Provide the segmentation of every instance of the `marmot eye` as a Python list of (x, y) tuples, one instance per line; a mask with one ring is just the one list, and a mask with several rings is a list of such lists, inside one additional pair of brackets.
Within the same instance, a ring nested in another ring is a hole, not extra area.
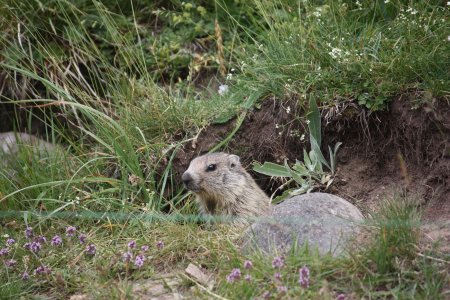
[(208, 166), (206, 171), (209, 172), (216, 170), (216, 164), (212, 164), (208, 165)]

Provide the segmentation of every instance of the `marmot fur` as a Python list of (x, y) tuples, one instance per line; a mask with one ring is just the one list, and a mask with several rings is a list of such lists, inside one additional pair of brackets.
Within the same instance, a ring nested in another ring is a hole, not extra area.
[(211, 215), (237, 216), (235, 221), (247, 223), (246, 217), (256, 217), (269, 214), (271, 210), (270, 201), (269, 197), (262, 191), (253, 179), (245, 170), (242, 166), (238, 156), (224, 153), (211, 153), (196, 158), (192, 160), (188, 168), (182, 176), (182, 180), (186, 188), (196, 194), (198, 203), (202, 214)]

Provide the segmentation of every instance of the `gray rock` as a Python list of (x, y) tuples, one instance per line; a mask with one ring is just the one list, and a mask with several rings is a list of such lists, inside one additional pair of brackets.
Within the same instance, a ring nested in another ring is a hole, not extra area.
[(268, 217), (257, 220), (244, 232), (242, 239), (243, 251), (258, 250), (272, 255), (285, 253), (290, 251), (295, 242), (300, 247), (307, 242), (311, 249), (317, 248), (320, 254), (330, 253), (335, 256), (343, 253), (345, 242), (359, 231), (359, 224), (365, 219), (357, 207), (339, 197), (324, 193), (310, 193), (289, 198), (280, 204), (274, 206), (272, 214)]
[(55, 149), (55, 145), (54, 145), (27, 133), (4, 132), (0, 134), (0, 154), (3, 153), (3, 154), (12, 155), (18, 152), (20, 145), (28, 145), (33, 147), (35, 151), (52, 151)]

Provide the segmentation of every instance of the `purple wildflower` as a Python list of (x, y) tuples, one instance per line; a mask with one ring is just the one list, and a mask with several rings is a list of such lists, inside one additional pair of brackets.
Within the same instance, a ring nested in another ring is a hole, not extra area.
[(164, 248), (164, 242), (163, 241), (159, 241), (156, 243), (156, 247), (161, 250), (162, 249)]
[(76, 227), (72, 226), (68, 226), (66, 229), (66, 236), (70, 237), (74, 236), (74, 235), (76, 231)]
[(131, 249), (135, 249), (136, 247), (136, 241), (134, 240), (130, 241), (128, 244), (128, 248)]
[(89, 244), (86, 248), (86, 253), (90, 255), (95, 255), (97, 250), (95, 245), (93, 244)]
[(17, 261), (13, 259), (10, 259), (5, 261), (5, 265), (10, 268), (12, 268), (16, 265)]
[(56, 235), (52, 238), (51, 243), (51, 245), (55, 246), (59, 246), (62, 245), (62, 241), (63, 242), (61, 237), (57, 235)]
[(9, 249), (7, 248), (3, 248), (1, 249), (0, 250), (0, 256), (5, 256), (9, 254)]
[(271, 295), (270, 291), (265, 291), (262, 295), (263, 299), (269, 299)]
[(24, 249), (29, 250), (31, 249), (31, 244), (32, 243), (28, 242), (23, 245)]
[(279, 257), (275, 257), (272, 262), (273, 269), (274, 268), (280, 268), (284, 266), (284, 258), (280, 256)]
[(17, 242), (12, 238), (8, 238), (10, 239), (7, 239), (6, 243), (8, 246), (11, 245), (15, 244)]
[(79, 240), (80, 244), (84, 244), (86, 242), (87, 236), (83, 233), (81, 233), (78, 238), (79, 238)]
[(249, 260), (245, 260), (243, 266), (244, 264), (244, 269), (252, 269), (253, 265), (251, 261)]
[(241, 277), (241, 272), (239, 268), (234, 268), (231, 272), (226, 278), (229, 283), (231, 283), (235, 281), (235, 280), (239, 280)]
[(145, 260), (145, 256), (142, 254), (138, 254), (140, 255), (137, 255), (134, 262), (135, 266), (138, 266), (136, 267), (141, 268), (144, 264)]
[(149, 250), (149, 246), (148, 245), (144, 245), (141, 247), (141, 251), (146, 252)]
[(248, 274), (246, 274), (245, 277), (244, 277), (247, 282), (250, 282), (252, 280), (252, 276)]
[(51, 271), (51, 269), (44, 265), (43, 265), (39, 266), (39, 267), (35, 269), (34, 273), (38, 275), (43, 274), (49, 274)]
[(22, 274), (21, 278), (23, 279), (21, 280), (28, 280), (30, 277), (27, 271), (24, 271)]
[(303, 266), (303, 267), (299, 269), (299, 284), (304, 288), (308, 288), (309, 286), (309, 280), (310, 272), (307, 266)]
[(339, 294), (336, 298), (336, 300), (346, 300), (347, 298), (345, 294)]
[(132, 258), (133, 257), (132, 253), (128, 251), (129, 252), (124, 252), (122, 255), (122, 260), (125, 262), (129, 262)]
[(287, 293), (288, 290), (286, 286), (277, 286), (277, 289), (278, 293), (284, 294)]
[(25, 231), (25, 235), (27, 239), (30, 239), (33, 235), (33, 230), (32, 228), (28, 226)]
[(274, 279), (280, 281), (281, 281), (282, 277), (282, 275), (278, 272), (277, 271), (274, 275)]
[(32, 242), (30, 246), (30, 250), (34, 253), (38, 253), (41, 250), (42, 246), (40, 242), (36, 241)]
[(47, 240), (46, 239), (44, 236), (41, 235), (37, 237), (36, 236), (35, 241), (36, 241), (42, 244), (45, 243), (46, 243)]

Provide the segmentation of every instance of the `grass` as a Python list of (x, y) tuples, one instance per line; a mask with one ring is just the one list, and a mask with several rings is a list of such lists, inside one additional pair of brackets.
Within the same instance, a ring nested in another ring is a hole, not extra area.
[[(318, 257), (312, 249), (303, 248), (285, 257), (285, 266), (280, 270), (282, 281), (273, 279), (272, 257), (240, 254), (234, 245), (237, 233), (229, 227), (204, 228), (194, 216), (198, 212), (191, 196), (176, 184), (172, 167), (177, 150), (212, 122), (224, 123), (236, 116), (241, 116), (234, 130), (238, 130), (247, 111), (258, 107), (258, 101), (273, 95), (279, 102), (292, 98), (297, 106), (305, 106), (309, 99), (320, 99), (321, 108), (353, 101), (371, 111), (385, 109), (392, 98), (406, 90), (419, 90), (424, 97), (411, 102), (412, 108), (436, 98), (441, 102), (449, 99), (449, 52), (447, 7), (439, 1), (336, 1), (275, 1), (256, 0), (246, 3), (228, 1), (172, 3), (166, 6), (157, 1), (150, 6), (144, 1), (106, 3), (78, 1), (22, 1), (8, 0), (1, 3), (0, 38), (0, 101), (14, 106), (16, 112), (27, 111), (26, 121), (17, 119), (12, 127), (32, 130), (32, 120), (39, 120), (48, 139), (62, 145), (55, 153), (35, 153), (25, 145), (0, 173), (0, 208), (5, 215), (0, 228), (2, 248), (7, 234), (17, 240), (7, 257), (17, 260), (16, 268), (1, 267), (0, 282), (3, 298), (29, 297), (40, 294), (62, 298), (82, 291), (103, 298), (131, 298), (133, 282), (163, 273), (183, 270), (191, 261), (214, 273), (216, 283), (212, 290), (200, 287), (191, 289), (192, 281), (183, 282), (183, 292), (198, 297), (254, 298), (270, 291), (272, 299), (296, 297), (334, 299), (341, 293), (354, 298), (445, 299), (448, 295), (448, 257), (420, 245), (417, 210), (399, 198), (388, 202), (370, 224), (370, 239), (346, 258)], [(86, 244), (65, 238), (61, 248), (46, 244), (37, 256), (23, 249), (25, 223), (49, 240), (56, 234), (64, 236), (67, 225), (75, 225), (98, 250), (94, 256), (86, 255)], [(132, 239), (150, 246), (144, 269), (122, 262), (121, 256)], [(20, 278), (26, 267), (31, 272), (41, 264), (51, 266), (52, 273), (24, 281)], [(242, 275), (251, 274), (252, 281), (238, 280), (232, 283), (225, 280), (233, 268), (241, 268)], [(302, 288), (298, 282), (298, 270), (305, 265), (310, 269), (309, 288)], [(224, 96), (217, 93), (219, 83), (230, 88)], [(213, 149), (221, 148), (232, 138), (234, 131)], [(253, 269), (244, 271), (244, 260), (253, 261)], [(154, 247), (159, 239), (165, 243), (164, 250)], [(153, 220), (138, 218), (140, 211)], [(287, 286), (287, 294), (278, 290), (278, 286)], [(164, 218), (152, 217), (164, 211)]]
[[(103, 298), (107, 297), (132, 299), (133, 295), (132, 288), (134, 284), (169, 273), (178, 274), (191, 262), (201, 267), (214, 277), (214, 287), (210, 291), (206, 286), (201, 289), (192, 281), (179, 281), (177, 289), (188, 297), (209, 298), (213, 295), (230, 299), (253, 299), (268, 291), (271, 299), (301, 297), (309, 299), (335, 299), (342, 294), (348, 298), (362, 298), (381, 299), (388, 298), (411, 299), (444, 299), (449, 291), (444, 291), (448, 277), (448, 260), (434, 248), (424, 252), (419, 246), (419, 216), (414, 205), (402, 198), (394, 198), (386, 201), (382, 210), (367, 225), (371, 233), (367, 239), (350, 245), (350, 256), (343, 257), (319, 256), (312, 247), (302, 246), (285, 256), (283, 267), (274, 267), (274, 258), (260, 253), (242, 254), (236, 246), (239, 231), (227, 224), (208, 228), (188, 221), (175, 222), (166, 220), (150, 221), (142, 216), (122, 214), (122, 219), (113, 214), (105, 215), (102, 221), (84, 218), (82, 212), (72, 220), (39, 217), (35, 215), (28, 219), (35, 236), (44, 235), (48, 240), (36, 254), (22, 248), (29, 240), (25, 239), (23, 222), (11, 222), (0, 230), (3, 246), (8, 236), (17, 242), (10, 246), (10, 253), (2, 258), (3, 263), (12, 258), (18, 262), (14, 268), (2, 267), (1, 277), (2, 287), (2, 297), (6, 299), (39, 294), (58, 298), (85, 293)], [(299, 284), (299, 270), (302, 266), (309, 269), (308, 286)], [(229, 283), (227, 277), (235, 267), (240, 269), (242, 276)], [(41, 265), (51, 268), (50, 274), (36, 275), (32, 272)], [(146, 259), (142, 268), (135, 266), (135, 257), (140, 253), (145, 254)], [(59, 246), (53, 246), (49, 243), (54, 235), (59, 235), (64, 242)], [(67, 237), (66, 233), (68, 225), (76, 225), (77, 230), (73, 237)], [(130, 262), (124, 261), (122, 254), (130, 250), (134, 255)], [(96, 247), (96, 255), (89, 255), (85, 247), (92, 244)], [(88, 236), (82, 245), (77, 238), (81, 232)], [(20, 278), (26, 269), (31, 276), (27, 281)], [(252, 261), (252, 267), (247, 269), (243, 266), (246, 260)], [(146, 253), (140, 248), (148, 244), (149, 249)], [(280, 291), (279, 286), (286, 286), (288, 291)], [(136, 242), (136, 248), (129, 248), (132, 241)], [(251, 275), (250, 281), (244, 279), (245, 275)], [(275, 279), (275, 273), (280, 273), (281, 278)], [(157, 247), (158, 242), (163, 242), (164, 247)]]

